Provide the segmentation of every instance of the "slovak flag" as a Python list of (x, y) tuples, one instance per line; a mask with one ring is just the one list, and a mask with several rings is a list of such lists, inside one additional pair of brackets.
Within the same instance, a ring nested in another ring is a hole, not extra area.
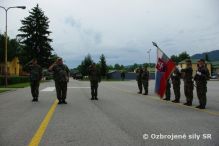
[(165, 93), (166, 89), (166, 87), (167, 79), (169, 78), (175, 67), (175, 63), (170, 59), (168, 57), (161, 49), (157, 47), (157, 57), (156, 72), (155, 87), (155, 91), (162, 99)]

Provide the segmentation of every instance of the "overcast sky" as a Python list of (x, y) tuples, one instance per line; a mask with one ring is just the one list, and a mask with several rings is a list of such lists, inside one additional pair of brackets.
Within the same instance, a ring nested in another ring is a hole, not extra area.
[[(152, 49), (151, 54), (151, 61), (154, 62), (156, 57), (156, 51), (151, 42), (153, 41), (157, 42), (161, 49), (169, 56), (174, 54), (178, 54), (183, 51), (187, 51), (191, 55), (196, 53), (209, 51), (219, 49), (219, 0), (0, 0), (0, 6), (8, 7), (13, 6), (24, 5), (28, 8), (26, 10), (18, 9), (10, 9), (8, 16), (8, 34), (13, 39), (18, 33), (18, 29), (21, 25), (20, 20), (29, 15), (29, 11), (38, 3), (43, 10), (50, 21), (50, 29), (52, 33), (50, 37), (53, 39), (52, 47), (59, 56), (63, 57), (67, 65), (74, 67), (81, 63), (85, 56), (89, 53), (96, 62), (99, 61), (99, 56), (103, 53), (106, 57), (108, 65), (117, 63), (127, 65), (135, 63), (144, 63), (149, 61), (148, 57), (147, 50)], [(0, 9), (0, 33), (5, 32), (5, 15), (4, 11)]]

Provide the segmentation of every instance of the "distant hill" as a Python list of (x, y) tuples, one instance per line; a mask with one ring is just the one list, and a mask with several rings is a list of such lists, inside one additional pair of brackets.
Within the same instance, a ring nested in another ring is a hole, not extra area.
[[(219, 50), (215, 50), (213, 51), (207, 52), (209, 60), (210, 61), (219, 61)], [(193, 59), (201, 59), (201, 58), (205, 59), (205, 53), (200, 53), (202, 54), (195, 54), (190, 57)]]

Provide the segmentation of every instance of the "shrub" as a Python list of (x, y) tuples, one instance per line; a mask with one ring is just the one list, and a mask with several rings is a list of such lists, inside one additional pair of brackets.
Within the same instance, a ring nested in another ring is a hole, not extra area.
[[(29, 82), (29, 77), (27, 76), (8, 76), (8, 84), (10, 85), (11, 84), (22, 83)], [(0, 76), (0, 85), (4, 85), (5, 83), (5, 77), (4, 76)]]

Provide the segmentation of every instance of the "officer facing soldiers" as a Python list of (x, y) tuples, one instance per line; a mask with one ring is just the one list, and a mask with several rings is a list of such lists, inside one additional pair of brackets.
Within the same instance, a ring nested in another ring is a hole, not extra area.
[(184, 82), (184, 91), (186, 98), (186, 103), (183, 104), (189, 106), (193, 105), (192, 104), (193, 98), (193, 91), (194, 87), (193, 80), (193, 75), (192, 77), (193, 73), (192, 64), (190, 59), (186, 60), (186, 68), (181, 70), (182, 75)]
[(148, 95), (148, 87), (149, 75), (149, 71), (147, 70), (147, 66), (145, 66), (141, 76), (142, 83), (145, 91), (144, 95)]
[(57, 96), (58, 101), (59, 100), (58, 104), (66, 104), (68, 103), (64, 100), (66, 100), (67, 92), (67, 84), (69, 81), (69, 73), (70, 73), (68, 68), (64, 63), (63, 65), (63, 61), (62, 58), (58, 58), (56, 62), (52, 64), (49, 68), (49, 71), (53, 71), (53, 73), (55, 84)]
[(31, 101), (36, 102), (38, 101), (39, 91), (39, 87), (40, 81), (42, 78), (42, 70), (41, 66), (37, 64), (37, 59), (32, 59), (34, 60), (30, 60), (32, 61), (26, 65), (28, 70), (30, 74), (30, 79), (31, 91), (33, 99), (33, 100)]
[(91, 100), (98, 100), (97, 95), (98, 97), (98, 84), (101, 80), (101, 78), (99, 70), (96, 68), (96, 64), (94, 63), (90, 66), (89, 67), (89, 77), (91, 89)]
[(178, 103), (180, 102), (180, 96), (181, 96), (180, 92), (180, 88), (181, 80), (180, 82), (181, 74), (178, 68), (176, 67), (173, 72), (171, 76), (172, 83), (173, 85), (173, 89), (175, 96), (175, 100), (174, 100), (171, 102)]
[(136, 79), (138, 86), (139, 90), (138, 94), (142, 94), (142, 78), (141, 80), (142, 72), (143, 72), (142, 68), (138, 68), (136, 71)]
[(200, 105), (195, 108), (205, 109), (206, 103), (207, 98), (206, 100), (207, 86), (207, 81), (209, 78), (209, 70), (207, 68), (205, 64), (205, 60), (201, 59), (200, 59), (198, 63), (198, 69), (194, 78), (195, 82), (196, 82), (196, 86), (197, 94), (199, 101)]

